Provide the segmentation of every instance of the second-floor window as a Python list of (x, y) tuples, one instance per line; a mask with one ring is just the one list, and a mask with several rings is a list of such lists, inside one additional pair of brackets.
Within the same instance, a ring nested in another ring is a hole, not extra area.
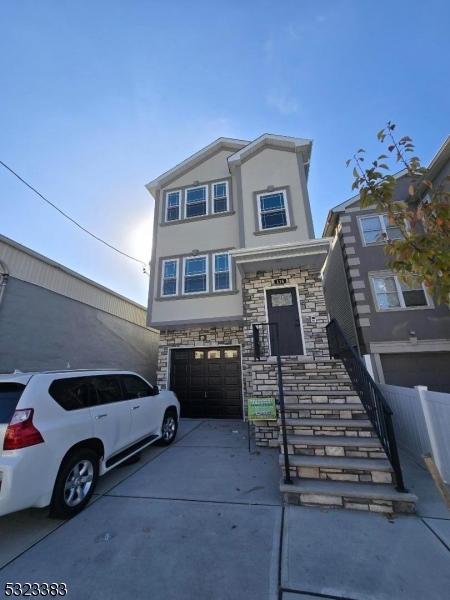
[(162, 295), (166, 296), (177, 295), (178, 264), (178, 260), (167, 260), (163, 262), (163, 274)]
[(183, 294), (189, 294), (207, 292), (207, 256), (200, 256), (202, 257), (186, 258), (184, 264), (184, 281)]
[(193, 188), (186, 190), (186, 218), (202, 216), (207, 214), (207, 196), (206, 185), (201, 187)]
[(365, 217), (360, 217), (361, 228), (364, 241), (365, 244), (372, 244), (386, 241), (388, 239), (401, 239), (403, 236), (399, 228), (395, 225), (390, 225), (388, 215), (372, 215)]
[(180, 219), (180, 191), (174, 192), (168, 193), (167, 198), (167, 206), (166, 221), (172, 221)]
[(216, 213), (226, 212), (228, 209), (228, 203), (227, 184), (228, 183), (224, 182), (213, 184), (213, 212)]
[(288, 216), (286, 197), (284, 191), (267, 194), (262, 194), (258, 196), (258, 210), (261, 230), (264, 230), (274, 228), (284, 227), (289, 225), (289, 214)]
[(214, 257), (214, 291), (226, 290), (230, 290), (230, 284), (231, 280), (230, 275), (230, 262), (228, 254), (215, 254)]
[(376, 298), (379, 309), (384, 310), (420, 307), (425, 307), (429, 305), (427, 296), (423, 286), (419, 284), (414, 288), (399, 280), (395, 275), (390, 276), (378, 276), (372, 277)]

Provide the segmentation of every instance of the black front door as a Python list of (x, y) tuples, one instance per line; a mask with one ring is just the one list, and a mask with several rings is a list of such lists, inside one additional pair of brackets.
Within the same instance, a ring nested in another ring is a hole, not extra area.
[(170, 389), (176, 393), (181, 405), (181, 417), (196, 418), (242, 418), (242, 392), (240, 354), (238, 347), (215, 347), (211, 348), (177, 349), (171, 350)]
[[(281, 288), (267, 291), (267, 295), (268, 317), (269, 323), (277, 323), (278, 327), (280, 346), (280, 355), (283, 356), (303, 354), (303, 349), (297, 299), (296, 288)], [(271, 327), (270, 343), (272, 356), (276, 354), (275, 328)]]

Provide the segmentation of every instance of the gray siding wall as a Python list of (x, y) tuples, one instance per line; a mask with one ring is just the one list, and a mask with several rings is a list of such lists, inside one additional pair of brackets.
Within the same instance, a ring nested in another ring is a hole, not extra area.
[(341, 236), (337, 236), (333, 242), (333, 246), (328, 258), (325, 272), (324, 289), (324, 293), (327, 310), (331, 319), (336, 319), (353, 346), (357, 347), (358, 343), (352, 304), (348, 287), (343, 255), (341, 244)]
[[(369, 352), (369, 343), (374, 342), (399, 341), (409, 340), (411, 331), (415, 332), (419, 340), (450, 339), (450, 310), (444, 305), (435, 305), (434, 309), (405, 310), (377, 312), (368, 273), (377, 271), (388, 270), (387, 264), (389, 257), (383, 252), (383, 246), (364, 246), (362, 240), (357, 217), (363, 215), (376, 214), (376, 209), (345, 213), (346, 221), (343, 225), (343, 239), (348, 258), (352, 257), (360, 260), (359, 264), (354, 264), (349, 271), (351, 279), (349, 288), (357, 299), (355, 303), (355, 316), (362, 353)], [(352, 253), (347, 253), (350, 247)]]
[(0, 309), (0, 372), (44, 370), (66, 369), (69, 362), (71, 369), (94, 368), (115, 368), (135, 371), (152, 382), (156, 382), (156, 375), (159, 335), (155, 332), (95, 308), (32, 284), (10, 277), (7, 283)]

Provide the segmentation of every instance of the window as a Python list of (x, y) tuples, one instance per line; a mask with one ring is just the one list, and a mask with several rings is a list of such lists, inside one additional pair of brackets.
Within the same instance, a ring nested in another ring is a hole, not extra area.
[(167, 260), (163, 262), (163, 271), (162, 294), (164, 296), (177, 295), (177, 280), (178, 260)]
[(230, 259), (228, 254), (215, 254), (214, 257), (214, 291), (226, 290), (230, 290)]
[(131, 375), (123, 375), (121, 379), (122, 381), (124, 392), (125, 397), (127, 400), (151, 396), (153, 395), (153, 390), (144, 380), (137, 376)]
[(422, 285), (418, 284), (416, 289), (412, 288), (405, 283), (398, 280), (397, 276), (385, 276), (381, 277), (372, 277), (373, 284), (379, 309), (384, 310), (419, 307), (425, 306), (429, 305), (426, 293)]
[(227, 191), (228, 184), (225, 182), (221, 183), (217, 183), (213, 185), (213, 212), (216, 213), (227, 212), (228, 208), (228, 204)]
[(395, 225), (390, 225), (387, 215), (374, 215), (366, 217), (361, 217), (360, 220), (363, 237), (365, 244), (369, 244), (383, 242), (387, 239), (401, 239), (403, 236), (399, 228)]
[(20, 383), (6, 382), (4, 383), (0, 383), (0, 423), (9, 423), (9, 422), (13, 415), (20, 398), (26, 386)]
[(172, 192), (167, 194), (167, 206), (166, 221), (172, 221), (180, 219), (180, 192), (178, 191), (176, 192)]
[(227, 358), (238, 358), (238, 350), (234, 349), (227, 349), (225, 350), (224, 351), (224, 357)]
[(188, 294), (206, 292), (207, 288), (207, 276), (206, 272), (207, 268), (207, 259), (205, 255), (201, 257), (189, 258), (185, 258), (184, 273), (184, 293)]
[(91, 377), (91, 380), (98, 404), (102, 405), (116, 402), (124, 400), (118, 377), (116, 376), (102, 376)]
[(216, 359), (220, 359), (221, 357), (221, 351), (219, 350), (209, 350), (207, 354), (207, 358), (215, 360)]
[(270, 194), (258, 195), (258, 209), (260, 222), (260, 226), (262, 230), (287, 226), (289, 222), (285, 192), (281, 190), (281, 192), (272, 193)]
[(49, 393), (62, 408), (67, 411), (75, 410), (89, 407), (89, 379), (86, 377), (76, 377), (74, 378), (66, 378), (53, 381), (49, 389)]
[(195, 360), (204, 359), (204, 352), (202, 351), (195, 351), (194, 354), (194, 358)]
[(186, 190), (186, 218), (201, 216), (207, 214), (207, 197), (206, 186), (195, 188)]

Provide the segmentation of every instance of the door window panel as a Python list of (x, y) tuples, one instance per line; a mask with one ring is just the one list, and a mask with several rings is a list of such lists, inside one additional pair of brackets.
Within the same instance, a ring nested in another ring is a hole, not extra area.
[(220, 359), (221, 355), (221, 354), (220, 350), (209, 350), (207, 354), (207, 358), (210, 359)]
[(238, 356), (238, 350), (234, 349), (225, 349), (224, 352), (224, 357), (229, 359), (232, 358), (237, 358)]
[(125, 399), (129, 400), (153, 395), (153, 389), (143, 380), (139, 377), (132, 375), (125, 375), (121, 377), (124, 390)]
[(278, 293), (276, 294), (272, 294), (271, 299), (272, 307), (291, 306), (293, 305), (292, 293)]
[(195, 351), (194, 354), (194, 358), (198, 360), (199, 359), (204, 359), (204, 351)]
[(116, 376), (108, 376), (100, 376), (92, 377), (91, 380), (99, 404), (108, 404), (118, 402), (124, 400), (118, 377)]

